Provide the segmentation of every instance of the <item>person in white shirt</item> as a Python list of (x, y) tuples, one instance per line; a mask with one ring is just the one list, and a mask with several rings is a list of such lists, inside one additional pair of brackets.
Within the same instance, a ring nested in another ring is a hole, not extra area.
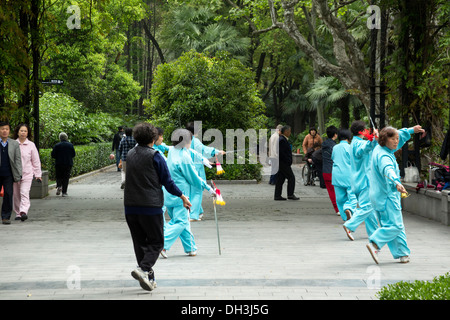
[(278, 152), (278, 147), (280, 131), (282, 127), (282, 125), (278, 125), (276, 128), (276, 133), (272, 134), (269, 140), (269, 158), (271, 166), (271, 174), (269, 182), (270, 185), (275, 185), (276, 183), (276, 178), (278, 170), (279, 161)]

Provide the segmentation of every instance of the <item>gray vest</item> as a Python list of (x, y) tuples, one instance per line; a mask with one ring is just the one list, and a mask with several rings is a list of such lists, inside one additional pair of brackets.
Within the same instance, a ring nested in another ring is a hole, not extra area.
[(124, 206), (161, 208), (164, 203), (164, 198), (159, 176), (154, 166), (153, 160), (154, 156), (157, 151), (147, 146), (140, 146), (138, 145), (130, 150), (127, 155), (125, 187), (124, 194)]

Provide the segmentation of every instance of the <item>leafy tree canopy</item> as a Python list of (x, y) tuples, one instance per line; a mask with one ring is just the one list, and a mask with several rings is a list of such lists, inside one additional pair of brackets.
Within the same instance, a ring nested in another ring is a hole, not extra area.
[(267, 119), (264, 113), (265, 107), (257, 92), (253, 73), (240, 62), (224, 53), (218, 53), (215, 57), (211, 58), (191, 50), (173, 62), (161, 65), (157, 69), (151, 93), (151, 100), (146, 102), (148, 112), (151, 116), (150, 121), (166, 129), (168, 134), (178, 127), (184, 127), (189, 121), (201, 120), (204, 129), (215, 128), (223, 132), (227, 129), (239, 128), (245, 130), (249, 128), (257, 129), (264, 127)]

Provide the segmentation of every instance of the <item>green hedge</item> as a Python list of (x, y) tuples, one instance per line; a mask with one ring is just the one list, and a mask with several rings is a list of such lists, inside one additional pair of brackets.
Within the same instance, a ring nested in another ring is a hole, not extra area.
[(261, 172), (262, 165), (258, 163), (259, 164), (222, 164), (222, 167), (225, 172), (221, 175), (217, 175), (217, 170), (215, 166), (211, 168), (205, 168), (207, 181), (214, 180), (254, 180), (261, 181), (262, 177)]
[(417, 280), (413, 282), (407, 282), (401, 281), (394, 284), (383, 287), (377, 294), (378, 298), (381, 300), (450, 300), (450, 273), (446, 273), (445, 275), (436, 277), (431, 281), (421, 281)]
[[(76, 176), (93, 171), (112, 164), (115, 163), (115, 160), (110, 160), (109, 157), (111, 150), (112, 142), (100, 143), (85, 145), (74, 146), (76, 154), (71, 176)], [(42, 170), (47, 170), (49, 173), (49, 180), (55, 180), (55, 172), (54, 159), (50, 157), (52, 149), (39, 149)]]
[[(115, 160), (110, 160), (109, 156), (111, 153), (111, 142), (106, 143), (99, 143), (87, 145), (81, 145), (75, 146), (76, 156), (74, 159), (74, 165), (72, 169), (72, 176), (77, 176), (85, 173), (90, 172), (115, 163)], [(258, 163), (256, 164), (222, 164), (225, 173), (221, 175), (217, 175), (217, 171), (215, 165), (210, 169), (205, 167), (207, 180), (255, 180), (260, 181), (262, 177), (261, 172), (262, 165)], [(40, 149), (40, 155), (42, 170), (47, 170), (49, 173), (49, 180), (55, 180), (55, 176), (54, 159), (50, 157), (52, 149)]]

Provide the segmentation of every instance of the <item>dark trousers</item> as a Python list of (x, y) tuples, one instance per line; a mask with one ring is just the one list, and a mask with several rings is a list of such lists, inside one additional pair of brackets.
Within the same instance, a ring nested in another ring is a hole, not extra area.
[(57, 188), (62, 188), (62, 193), (67, 193), (68, 186), (71, 173), (72, 166), (68, 165), (56, 165), (55, 168), (56, 182)]
[(295, 185), (295, 176), (292, 170), (291, 166), (284, 165), (280, 163), (279, 168), (279, 170), (277, 174), (275, 189), (275, 193), (274, 198), (281, 197), (281, 196), (283, 185), (286, 179), (288, 180), (287, 191), (287, 193), (288, 197), (294, 195)]
[(321, 168), (319, 169), (316, 167), (318, 178), (319, 176), (320, 188), (326, 188), (325, 182), (323, 176), (322, 170)]
[(164, 222), (163, 214), (150, 215), (142, 214), (126, 214), (125, 216), (131, 234), (136, 258), (138, 266), (144, 271), (153, 271), (152, 269), (164, 247)]
[(118, 149), (116, 149), (116, 153), (115, 157), (116, 161), (116, 167), (118, 171), (121, 171), (121, 168), (120, 170), (119, 166), (121, 155)]
[(4, 193), (3, 200), (2, 204), (1, 215), (2, 220), (9, 220), (11, 216), (13, 201), (13, 177), (14, 176), (11, 175), (7, 176), (0, 176), (0, 190), (3, 185)]

